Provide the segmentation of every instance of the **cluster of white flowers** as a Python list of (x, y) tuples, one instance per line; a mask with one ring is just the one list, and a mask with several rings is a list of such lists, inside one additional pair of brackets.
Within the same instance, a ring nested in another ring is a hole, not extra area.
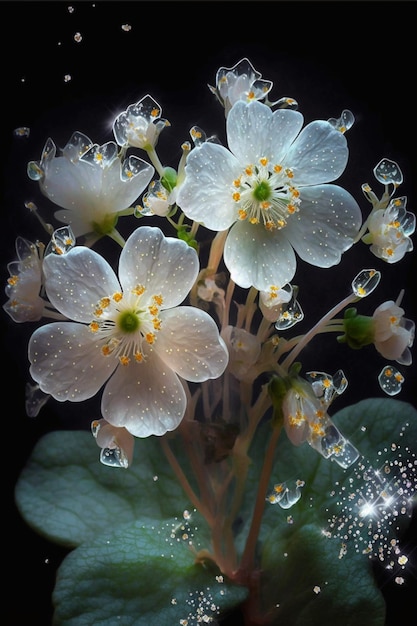
[[(345, 134), (355, 121), (352, 112), (344, 110), (340, 117), (305, 123), (297, 103), (287, 96), (271, 103), (267, 98), (273, 83), (263, 79), (246, 58), (231, 68), (219, 68), (212, 91), (225, 109), (227, 148), (195, 126), (189, 131), (194, 146), (186, 140), (177, 169), (163, 166), (155, 151), (161, 132), (170, 123), (161, 117), (162, 107), (148, 94), (116, 117), (113, 126), (114, 140), (99, 146), (81, 132), (74, 132), (60, 155), (51, 137), (46, 142), (40, 160), (28, 163), (28, 174), (48, 200), (59, 207), (53, 216), (64, 227), (47, 231), (51, 239), (44, 245), (17, 238), (17, 261), (10, 263), (4, 310), (17, 322), (36, 322), (49, 317), (55, 321), (38, 326), (29, 342), (30, 375), (42, 392), (58, 401), (82, 402), (102, 390), (100, 419), (93, 422), (93, 431), (105, 462), (126, 467), (133, 457), (132, 438), (163, 434), (177, 428), (186, 413), (189, 394), (186, 382), (200, 383), (226, 375), (251, 383), (261, 374), (273, 373), (288, 382), (281, 400), (287, 434), (295, 445), (306, 440), (325, 457), (334, 457), (344, 468), (356, 459), (355, 450), (339, 432), (327, 414), (329, 400), (316, 395), (311, 378), (288, 377), (290, 364), (307, 339), (293, 343), (277, 334), (304, 318), (293, 283), (298, 259), (320, 268), (334, 267), (359, 239), (370, 245), (371, 253), (392, 264), (411, 251), (416, 216), (406, 210), (406, 197), (392, 197), (403, 178), (399, 166), (385, 158), (373, 169), (377, 180), (387, 186), (380, 200), (366, 184), (362, 189), (374, 207), (365, 222), (355, 197), (335, 182), (347, 167), (349, 151)], [(384, 357), (409, 365), (415, 324), (403, 318), (404, 311), (392, 302), (382, 304), (375, 313), (372, 334), (359, 338), (351, 318), (345, 320), (348, 342), (372, 343)], [(119, 219), (130, 216), (134, 220), (143, 216), (165, 218), (178, 237), (166, 236), (158, 226), (136, 224), (126, 241), (116, 227)], [(117, 275), (104, 257), (91, 248), (106, 235), (122, 246)], [(214, 232), (207, 267), (200, 267), (197, 234), (205, 229)], [(236, 323), (231, 320), (230, 307), (234, 286), (249, 290), (247, 303), (239, 309)], [(329, 316), (308, 336), (308, 340), (323, 330), (332, 330)], [(261, 312), (261, 322), (255, 331), (252, 325), (255, 308)], [(221, 262), (228, 277), (222, 285), (218, 277)], [(150, 162), (127, 152), (133, 149), (143, 151)], [(359, 298), (355, 289), (339, 308)], [(319, 376), (322, 387), (332, 379), (324, 374)], [(330, 386), (338, 393), (346, 385)], [(184, 305), (189, 295), (192, 305)]]

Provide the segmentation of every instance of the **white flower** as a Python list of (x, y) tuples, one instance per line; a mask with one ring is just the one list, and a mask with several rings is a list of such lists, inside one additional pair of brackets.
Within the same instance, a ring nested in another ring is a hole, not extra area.
[(415, 232), (416, 219), (415, 214), (405, 210), (407, 197), (401, 197), (391, 200), (387, 208), (374, 211), (370, 216), (368, 222), (368, 227), (369, 233), (363, 238), (366, 243), (371, 243), (370, 249), (373, 254), (389, 263), (395, 263), (402, 259), (406, 253), (413, 250), (413, 244), (410, 236)]
[(282, 310), (282, 305), (290, 302), (293, 295), (293, 289), (291, 285), (286, 285), (281, 289), (271, 284), (269, 291), (261, 291), (259, 294), (259, 307), (264, 317), (269, 321), (275, 323), (278, 319)]
[[(319, 391), (302, 379), (295, 380), (283, 399), (282, 407), (284, 418), (284, 426), (288, 437), (293, 444), (297, 446), (306, 441), (325, 458), (331, 458), (344, 468), (348, 467), (358, 458), (359, 454), (355, 447), (342, 435), (328, 414), (327, 409), (334, 394), (339, 394), (344, 390), (346, 383), (339, 389), (335, 389), (331, 376), (321, 378)], [(324, 385), (327, 392), (322, 391)]]
[(374, 345), (378, 352), (385, 358), (390, 360), (394, 360), (403, 365), (410, 365), (412, 362), (412, 357), (410, 349), (414, 343), (415, 325), (413, 321), (403, 317), (406, 312), (393, 301), (386, 301), (375, 310), (373, 315), (374, 325)]
[(209, 88), (216, 96), (225, 109), (225, 113), (226, 117), (234, 104), (240, 100), (247, 102), (264, 99), (270, 91), (273, 85), (273, 82), (261, 79), (261, 73), (255, 70), (250, 61), (246, 57), (230, 68), (222, 67), (217, 71), (215, 87), (209, 85)]
[(43, 300), (40, 296), (40, 292), (42, 284), (42, 262), (39, 256), (39, 251), (36, 245), (21, 237), (16, 238), (16, 251), (18, 260), (9, 263), (7, 267), (10, 275), (5, 290), (6, 294), (9, 299), (2, 307), (14, 321), (19, 323), (26, 322), (31, 322), (40, 320), (43, 314), (45, 304)]
[(72, 321), (44, 325), (33, 333), (29, 345), (30, 373), (42, 390), (60, 401), (80, 402), (95, 395), (105, 383), (101, 408), (104, 419), (114, 426), (123, 427), (136, 436), (161, 435), (176, 428), (183, 417), (186, 406), (186, 395), (180, 377), (188, 381), (199, 382), (220, 376), (227, 365), (228, 354), (214, 321), (207, 313), (191, 306), (177, 306), (184, 300), (197, 278), (199, 267), (197, 252), (182, 241), (164, 236), (158, 228), (140, 227), (133, 232), (122, 251), (119, 263), (119, 280), (106, 260), (89, 248), (79, 245), (63, 255), (49, 254), (44, 261), (45, 287), (50, 300), (59, 311)]
[(257, 337), (244, 329), (235, 327), (229, 325), (222, 331), (222, 336), (228, 348), (230, 357), (229, 364), (229, 371), (239, 380), (246, 380), (249, 375), (250, 378), (252, 368), (259, 358), (261, 353), (261, 342)]
[(90, 138), (76, 131), (62, 151), (62, 156), (56, 156), (56, 146), (50, 138), (47, 142), (40, 162), (29, 162), (28, 173), (33, 180), (39, 180), (41, 191), (54, 203), (64, 208), (55, 213), (56, 219), (71, 226), (76, 238), (93, 232), (98, 237), (111, 233), (115, 226), (119, 213), (131, 207), (149, 183), (154, 173), (154, 167), (133, 155), (122, 161), (118, 154), (118, 147), (113, 141), (100, 146), (92, 143)]
[(338, 263), (343, 252), (351, 247), (361, 224), (360, 209), (352, 196), (340, 186), (326, 184), (338, 178), (344, 170), (349, 155), (345, 136), (326, 121), (316, 121), (309, 124), (300, 132), (304, 117), (297, 111), (284, 109), (273, 112), (269, 107), (259, 102), (246, 103), (238, 101), (232, 108), (227, 119), (227, 134), (230, 151), (218, 144), (206, 142), (190, 151), (185, 170), (186, 175), (177, 197), (177, 203), (188, 217), (212, 230), (221, 231), (231, 228), (225, 243), (224, 260), (234, 282), (244, 288), (253, 286), (260, 291), (269, 291), (272, 285), (280, 288), (291, 281), (296, 271), (296, 260), (294, 249), (303, 260), (319, 267), (329, 267)]
[(168, 121), (161, 118), (161, 107), (150, 95), (146, 95), (136, 103), (129, 106), (126, 111), (119, 114), (115, 120), (113, 126), (113, 132), (117, 143), (121, 146), (129, 146), (147, 150), (156, 146), (161, 131), (166, 127), (170, 125)]
[(144, 195), (142, 201), (144, 206), (136, 207), (136, 209), (141, 215), (148, 216), (156, 215), (163, 217), (167, 216), (172, 209), (172, 207), (175, 203), (175, 199), (177, 194), (177, 190), (176, 186), (171, 192), (167, 190), (160, 181), (152, 181), (149, 186), (149, 190)]

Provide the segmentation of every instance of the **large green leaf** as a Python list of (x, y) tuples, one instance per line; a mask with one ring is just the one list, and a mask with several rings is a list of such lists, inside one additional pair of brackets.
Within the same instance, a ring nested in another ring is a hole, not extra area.
[(95, 536), (102, 529), (113, 527), (115, 523), (124, 523), (139, 519), (144, 520), (148, 517), (162, 520), (182, 513), (189, 504), (164, 455), (158, 438), (138, 439), (135, 443), (135, 458), (132, 467), (127, 470), (105, 466), (98, 461), (98, 447), (89, 433), (80, 431), (58, 431), (47, 434), (37, 443), (27, 464), (20, 476), (15, 489), (15, 499), (22, 516), (31, 527), (50, 540), (65, 546), (74, 547)]
[[(187, 537), (175, 532), (175, 521), (162, 524), (159, 519), (143, 524), (139, 521), (123, 525), (111, 525), (108, 532), (102, 534), (95, 540), (82, 545), (69, 554), (59, 569), (53, 599), (55, 607), (54, 626), (157, 626), (166, 626), (207, 623), (242, 602), (247, 596), (246, 588), (230, 584), (220, 576), (217, 570), (196, 562)], [(117, 511), (114, 517), (117, 523)]]
[[(291, 489), (297, 479), (305, 481), (301, 499), (289, 509), (282, 509), (278, 504), (266, 505), (260, 538), (258, 557), (261, 563), (264, 608), (275, 608), (273, 624), (291, 623), (291, 626), (329, 626), (339, 619), (346, 626), (383, 626), (385, 617), (384, 600), (374, 581), (367, 552), (377, 552), (380, 545), (390, 545), (390, 539), (396, 540), (396, 528), (405, 528), (410, 520), (409, 511), (393, 521), (393, 517), (402, 507), (386, 506), (387, 512), (378, 511), (376, 516), (359, 515), (361, 496), (374, 478), (374, 496), (383, 491), (402, 502), (402, 489), (408, 490), (406, 500), (416, 486), (417, 412), (410, 404), (396, 400), (383, 398), (366, 400), (344, 409), (333, 417), (334, 422), (359, 450), (361, 457), (351, 468), (344, 470), (334, 462), (323, 458), (307, 444), (297, 447), (292, 446), (283, 433), (278, 446), (270, 485), (285, 482)], [(260, 458), (271, 431), (266, 427), (257, 440), (251, 452), (255, 459)], [(248, 529), (253, 507), (252, 502), (247, 500), (243, 509), (244, 528), (243, 539)], [(255, 493), (259, 470), (254, 463), (249, 479), (248, 493)], [(371, 544), (376, 524), (379, 540)], [(336, 515), (337, 523), (334, 527), (330, 522), (332, 515)], [(408, 470), (415, 474), (407, 475)]]

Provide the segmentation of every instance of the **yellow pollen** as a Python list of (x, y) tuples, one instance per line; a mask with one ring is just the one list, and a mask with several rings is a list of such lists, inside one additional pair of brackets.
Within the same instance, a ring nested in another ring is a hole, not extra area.
[(201, 132), (196, 130), (194, 127), (191, 132), (191, 135), (195, 138), (201, 138), (202, 136)]
[(92, 332), (98, 332), (99, 328), (99, 326), (98, 322), (94, 321), (90, 323), (89, 327)]
[(261, 157), (263, 158), (259, 158), (261, 159), (259, 160), (262, 166), (266, 166), (268, 163), (268, 159), (265, 157)]
[(248, 176), (252, 176), (253, 172), (253, 170), (252, 166), (248, 166), (245, 168), (245, 172)]
[(145, 338), (148, 344), (153, 344), (155, 340), (155, 334), (151, 332), (150, 332), (146, 334)]
[(133, 177), (133, 173), (130, 171), (128, 169), (125, 173), (127, 177), (127, 178), (131, 178)]
[(281, 484), (277, 484), (275, 485), (274, 486), (274, 491), (277, 493), (282, 493), (283, 490), (284, 492), (284, 486)]
[(143, 294), (145, 290), (145, 287), (142, 285), (136, 285), (132, 291), (135, 295), (139, 296)]
[(322, 419), (324, 416), (325, 415), (323, 411), (319, 409), (315, 411), (316, 415), (319, 419)]
[(253, 217), (249, 219), (249, 222), (252, 224), (258, 224), (259, 222), (258, 218), (254, 217)]
[(401, 204), (401, 200), (398, 198), (394, 200), (394, 205), (396, 206), (400, 206)]
[(154, 108), (151, 112), (151, 116), (154, 117), (154, 118), (158, 116), (160, 111), (158, 108)]
[(155, 317), (152, 321), (154, 329), (156, 330), (160, 330), (161, 326), (161, 321), (160, 319)]
[(275, 226), (273, 222), (274, 221), (269, 220), (265, 222), (265, 229), (269, 231), (271, 231), (273, 230)]
[(293, 173), (291, 169), (287, 168), (285, 171), (288, 177), (289, 178), (293, 178)]
[(142, 362), (143, 360), (143, 354), (140, 352), (136, 352), (134, 356), (137, 363), (138, 362)]
[(400, 222), (398, 220), (394, 220), (389, 223), (389, 226), (396, 228), (399, 228), (400, 226)]
[(276, 173), (280, 173), (282, 170), (282, 166), (277, 164), (275, 164), (273, 168), (274, 172)]
[(95, 159), (98, 163), (99, 162), (103, 161), (103, 154), (98, 152), (95, 156)]
[(119, 292), (116, 292), (112, 297), (115, 302), (120, 302), (122, 300), (123, 296), (123, 294)]
[(359, 286), (357, 290), (360, 295), (366, 295), (366, 291), (363, 287)]
[(125, 355), (119, 357), (119, 360), (122, 365), (125, 366), (129, 365), (130, 361), (129, 357), (128, 357)]
[(391, 324), (395, 324), (397, 321), (397, 317), (395, 316), (391, 316), (390, 318), (390, 322)]
[(398, 372), (395, 376), (396, 381), (401, 383), (404, 382), (404, 377), (399, 373)]
[(152, 316), (156, 316), (158, 312), (158, 307), (156, 305), (152, 305), (148, 307), (149, 311)]
[(239, 219), (243, 220), (247, 218), (247, 212), (243, 210), (239, 210), (238, 215), (239, 215)]
[(248, 100), (252, 100), (255, 99), (255, 93), (252, 91), (251, 90), (248, 94)]
[(161, 306), (163, 303), (163, 299), (162, 295), (158, 294), (160, 295), (154, 295), (153, 297), (153, 301), (157, 304), (155, 305)]
[(236, 193), (233, 193), (232, 197), (234, 201), (238, 202), (240, 200), (241, 196), (239, 192), (234, 192)]
[(288, 204), (287, 209), (289, 214), (292, 214), (296, 212), (296, 207), (292, 204)]
[(99, 302), (99, 304), (102, 309), (107, 308), (110, 304), (111, 301), (109, 297), (104, 297), (106, 298), (102, 298)]
[(290, 191), (293, 197), (298, 198), (300, 194), (299, 190), (293, 187), (290, 187)]
[(103, 313), (103, 309), (99, 308), (98, 308), (94, 311), (94, 315), (97, 317), (100, 317)]
[(331, 383), (329, 379), (328, 378), (324, 378), (322, 382), (323, 382), (323, 386), (326, 388), (330, 388), (331, 387)]
[(262, 209), (266, 210), (270, 208), (271, 204), (269, 201), (263, 201), (260, 205), (261, 209)]
[(18, 283), (19, 279), (19, 277), (15, 275), (14, 276), (10, 276), (10, 277), (7, 281), (10, 285), (14, 286)]
[(111, 350), (109, 345), (104, 345), (106, 346), (103, 346), (101, 351), (104, 356), (107, 356), (111, 354), (112, 350)]
[(240, 177), (239, 179), (235, 179), (233, 182), (233, 184), (235, 187), (239, 187), (241, 183)]
[(388, 377), (392, 376), (393, 372), (392, 369), (388, 368), (385, 371), (385, 375)]

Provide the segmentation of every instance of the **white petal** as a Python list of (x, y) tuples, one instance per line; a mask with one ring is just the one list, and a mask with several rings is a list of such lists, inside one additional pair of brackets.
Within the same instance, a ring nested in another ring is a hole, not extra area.
[(191, 152), (187, 159), (185, 182), (181, 186), (178, 193), (177, 202), (187, 217), (203, 224), (209, 229), (220, 231), (228, 228), (236, 218), (236, 206), (232, 198), (233, 190), (233, 182), (241, 172), (241, 166), (234, 156), (224, 147), (213, 143), (206, 142)]
[(303, 188), (300, 195), (301, 201), (299, 212), (292, 216), (283, 232), (293, 246), (299, 256), (305, 261), (317, 267), (329, 267), (338, 263), (343, 252), (350, 248), (361, 224), (361, 214), (360, 209), (354, 198), (342, 188), (334, 185), (324, 185)]
[(98, 164), (95, 166), (90, 163), (81, 160), (74, 163), (62, 156), (52, 159), (46, 171), (45, 178), (41, 185), (42, 190), (49, 199), (56, 204), (66, 209), (83, 213), (87, 223), (93, 220), (100, 221), (107, 213), (116, 213), (131, 206), (145, 188), (151, 179), (154, 171), (153, 166), (147, 165), (137, 176), (133, 176), (128, 180), (122, 180), (121, 175), (121, 160), (116, 158), (110, 166), (103, 168)]
[(158, 294), (163, 295), (163, 308), (169, 308), (177, 305), (183, 301), (191, 289), (197, 277), (199, 269), (199, 261), (196, 251), (183, 241), (169, 237), (165, 237), (162, 231), (156, 227), (143, 226), (136, 229), (128, 239), (121, 253), (119, 264), (119, 278), (124, 290), (128, 290), (139, 284), (144, 285), (150, 296)]
[(266, 157), (275, 163), (279, 163), (286, 153), (289, 147), (301, 129), (303, 122), (303, 117), (301, 113), (291, 110), (278, 110), (273, 113), (269, 107), (257, 101), (247, 104), (241, 101), (233, 106), (227, 118), (227, 132), (229, 148), (238, 159), (243, 167), (249, 164), (257, 163), (261, 157)]
[(64, 315), (76, 321), (90, 322), (93, 316), (92, 314), (99, 300), (105, 296), (110, 296), (121, 289), (116, 276), (111, 267), (103, 257), (94, 251), (83, 246), (76, 246), (67, 253), (62, 255), (51, 254), (46, 256), (43, 265), (47, 295), (52, 304)]
[(32, 335), (29, 342), (28, 353), (31, 364), (30, 371), (31, 376), (39, 385), (43, 392), (52, 395), (57, 401), (66, 401), (79, 402), (94, 396), (105, 382), (117, 365), (118, 361), (113, 358), (103, 356), (95, 337), (86, 325), (70, 322), (56, 322), (39, 327)]
[(148, 355), (146, 360), (140, 363), (132, 363), (126, 367), (120, 366), (108, 382), (103, 393), (101, 410), (103, 416), (107, 421), (115, 426), (124, 427), (136, 437), (147, 437), (151, 435), (161, 435), (176, 428), (181, 421), (185, 412), (186, 404), (186, 396), (182, 385), (177, 375), (165, 364), (160, 359), (154, 351)]
[(181, 377), (192, 382), (198, 382), (217, 377), (223, 373), (228, 363), (228, 351), (223, 341), (220, 337), (218, 329), (212, 317), (205, 312), (194, 307), (178, 307), (167, 311), (162, 311), (160, 317), (162, 324), (161, 330), (158, 334), (155, 349), (162, 360)]
[(348, 158), (348, 148), (345, 136), (325, 121), (316, 121), (307, 125), (301, 132), (289, 150), (284, 161), (284, 165), (292, 169), (294, 174), (293, 182), (295, 186), (299, 186), (320, 184), (332, 181), (339, 177), (345, 169)]
[(231, 274), (232, 280), (238, 285), (244, 288), (253, 286), (260, 291), (268, 291), (272, 284), (280, 288), (290, 282), (295, 274), (296, 266), (295, 254), (291, 246), (280, 231), (269, 232), (261, 225), (253, 225), (246, 221), (241, 221), (234, 224), (227, 238), (224, 251), (224, 261)]

